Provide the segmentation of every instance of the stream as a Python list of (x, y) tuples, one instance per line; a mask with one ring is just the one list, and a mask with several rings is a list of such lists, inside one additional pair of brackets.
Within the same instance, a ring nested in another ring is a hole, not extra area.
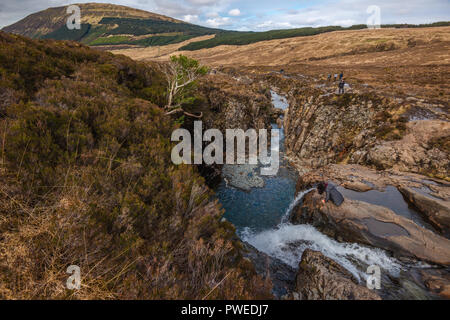
[[(253, 188), (248, 192), (231, 187), (223, 180), (217, 189), (216, 194), (225, 211), (225, 218), (234, 225), (241, 240), (250, 244), (260, 251), (270, 256), (278, 259), (297, 270), (304, 249), (310, 249), (321, 252), (341, 265), (354, 275), (361, 285), (365, 285), (368, 276), (367, 267), (371, 265), (378, 265), (382, 271), (382, 289), (377, 292), (385, 299), (425, 299), (429, 298), (424, 288), (411, 279), (416, 268), (399, 261), (383, 250), (369, 247), (354, 243), (344, 243), (338, 242), (321, 233), (311, 225), (293, 225), (288, 221), (288, 217), (293, 209), (302, 201), (303, 196), (311, 190), (305, 190), (295, 197), (296, 182), (299, 175), (292, 169), (284, 158), (284, 131), (281, 129), (280, 150), (280, 170), (276, 176), (264, 177), (264, 188)], [(286, 99), (272, 91), (272, 101), (275, 107), (285, 110), (288, 106)], [(272, 124), (272, 128), (277, 128), (277, 124)]]

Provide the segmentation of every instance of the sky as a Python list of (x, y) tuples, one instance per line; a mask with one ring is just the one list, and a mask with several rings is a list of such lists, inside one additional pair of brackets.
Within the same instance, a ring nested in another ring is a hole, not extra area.
[(308, 26), (312, 27), (334, 25), (348, 26), (355, 24), (366, 24), (367, 20), (371, 14), (367, 12), (368, 7), (374, 5), (380, 7), (380, 18), (381, 24), (401, 23), (412, 23), (416, 24), (450, 20), (450, 0), (409, 0), (405, 1), (387, 0), (312, 0), (308, 1), (300, 0), (174, 0), (75, 0), (71, 1), (59, 0), (0, 0), (0, 28), (11, 24), (25, 17), (30, 14), (47, 8), (67, 5), (72, 3), (93, 2), (103, 2), (124, 5), (165, 15), (199, 25), (230, 30), (247, 31), (262, 31), (276, 29), (284, 29)]

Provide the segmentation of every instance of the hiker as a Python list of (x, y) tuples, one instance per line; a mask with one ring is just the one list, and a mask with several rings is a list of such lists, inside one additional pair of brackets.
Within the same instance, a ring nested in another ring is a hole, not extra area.
[(344, 94), (345, 90), (345, 80), (343, 79), (342, 78), (339, 84), (339, 94)]
[(329, 73), (328, 76), (327, 81), (330, 82), (332, 77), (331, 73), (330, 75)]
[(337, 81), (338, 74), (334, 74), (334, 81)]
[(344, 75), (342, 71), (339, 76), (339, 80), (342, 80)]
[(325, 203), (329, 201), (331, 199), (336, 206), (340, 206), (344, 201), (344, 197), (342, 195), (336, 188), (336, 186), (329, 182), (327, 183), (322, 182), (317, 185), (317, 189), (320, 195), (321, 195), (325, 192), (326, 192), (325, 199), (321, 200)]

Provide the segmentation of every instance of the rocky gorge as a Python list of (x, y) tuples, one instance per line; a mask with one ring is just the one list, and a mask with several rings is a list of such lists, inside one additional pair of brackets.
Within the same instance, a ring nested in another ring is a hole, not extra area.
[[(224, 70), (220, 77), (227, 80), (226, 90), (231, 89), (233, 93), (221, 100), (219, 123), (225, 127), (260, 128), (265, 125), (284, 126), (284, 142), (282, 153), (288, 168), (297, 174), (295, 194), (300, 194), (281, 216), (281, 222), (271, 231), (236, 227), (246, 250), (244, 255), (255, 264), (258, 273), (272, 279), (275, 296), (286, 299), (344, 299), (449, 298), (450, 279), (449, 275), (450, 253), (449, 227), (450, 207), (448, 142), (450, 130), (446, 105), (429, 103), (413, 97), (388, 97), (362, 86), (349, 88), (344, 95), (337, 95), (332, 84), (299, 74), (289, 75), (279, 73), (243, 75), (234, 70)], [(383, 281), (387, 287), (383, 290), (370, 290), (366, 288), (363, 274), (355, 269), (363, 270), (371, 259), (350, 253), (350, 249), (370, 255), (382, 257)], [(340, 208), (330, 203), (323, 205), (316, 191), (304, 193), (320, 181), (332, 181), (345, 196), (345, 203)], [(262, 180), (241, 168), (241, 174), (249, 184), (226, 186), (245, 190), (251, 199), (254, 195), (254, 188), (266, 188)], [(271, 107), (269, 102), (281, 98), (276, 93), (286, 97), (286, 109), (282, 112)], [(326, 241), (329, 248), (347, 253), (328, 252), (326, 248), (315, 243), (319, 239)], [(236, 190), (229, 200), (225, 196), (225, 208), (228, 213), (227, 201), (237, 205)], [(226, 194), (225, 187), (219, 188), (219, 201)], [(297, 234), (284, 240), (286, 229)], [(221, 174), (228, 175), (230, 168), (225, 168)], [(296, 251), (290, 257), (285, 250)], [(398, 269), (395, 273), (384, 269)]]

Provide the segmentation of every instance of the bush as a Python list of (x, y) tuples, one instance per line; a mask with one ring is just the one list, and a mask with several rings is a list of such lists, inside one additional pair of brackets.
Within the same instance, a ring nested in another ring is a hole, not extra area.
[[(257, 276), (254, 270), (243, 264), (232, 226), (221, 220), (223, 212), (194, 168), (189, 166), (175, 167), (170, 160), (170, 135), (175, 126), (157, 105), (162, 84), (162, 75), (151, 65), (137, 63), (127, 58), (99, 52), (71, 42), (36, 41), (0, 33), (0, 67), (3, 83), (16, 94), (17, 102), (6, 104), (4, 117), (0, 117), (0, 274), (0, 299), (198, 299), (241, 299), (270, 297), (270, 284)], [(73, 263), (81, 268), (82, 286), (77, 292), (65, 289), (66, 268)], [(18, 59), (8, 59), (14, 52)]]

